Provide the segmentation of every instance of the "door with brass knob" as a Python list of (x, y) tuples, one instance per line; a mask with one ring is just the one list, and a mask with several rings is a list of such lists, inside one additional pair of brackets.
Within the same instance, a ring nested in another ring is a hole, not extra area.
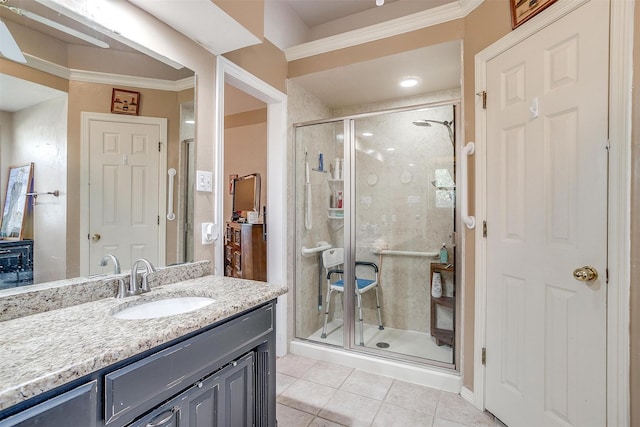
[(584, 282), (592, 282), (598, 279), (598, 272), (594, 267), (590, 266), (585, 266), (580, 268), (574, 269), (573, 276), (576, 280)]
[(91, 240), (95, 242), (99, 241), (101, 239), (101, 235), (97, 233), (96, 233), (91, 236)]
[[(608, 387), (617, 383), (617, 375), (608, 376), (607, 322), (607, 267), (608, 149), (608, 63), (593, 57), (594, 48), (604, 56), (608, 50), (608, 2), (590, 1), (507, 49), (490, 47), (477, 56), (478, 65), (484, 56), (496, 55), (485, 63), (487, 106), (484, 116), (486, 134), (476, 145), (476, 169), (486, 179), (477, 181), (476, 215), (488, 223), (486, 239), (475, 240), (487, 258), (476, 265), (476, 274), (485, 268), (486, 305), (479, 304), (477, 313), (486, 317), (485, 341), (475, 345), (475, 350), (485, 349), (486, 364), (476, 366), (477, 390), (484, 390), (485, 408), (507, 425), (570, 427), (616, 425), (607, 409)], [(538, 103), (537, 119), (530, 114), (530, 106)], [(479, 280), (475, 290), (484, 289)], [(617, 412), (616, 404), (609, 411)]]

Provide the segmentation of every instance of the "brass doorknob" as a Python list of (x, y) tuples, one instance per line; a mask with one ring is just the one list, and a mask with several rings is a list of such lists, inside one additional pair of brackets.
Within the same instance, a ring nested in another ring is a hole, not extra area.
[(101, 239), (101, 235), (96, 233), (97, 234), (95, 234), (91, 236), (91, 240), (95, 242), (99, 241)]
[(598, 272), (594, 267), (590, 266), (583, 266), (585, 267), (578, 268), (573, 271), (573, 276), (576, 280), (586, 282), (591, 282), (597, 280), (598, 276)]

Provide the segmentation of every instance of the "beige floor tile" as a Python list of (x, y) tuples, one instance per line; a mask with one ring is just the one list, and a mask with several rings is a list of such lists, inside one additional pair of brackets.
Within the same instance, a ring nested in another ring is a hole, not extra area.
[(339, 388), (345, 380), (353, 371), (354, 369), (334, 364), (319, 361), (309, 368), (309, 370), (300, 378), (316, 383), (321, 384), (335, 388)]
[(387, 394), (393, 382), (392, 378), (356, 370), (346, 379), (340, 388), (343, 391), (355, 393), (367, 397), (379, 400), (383, 400)]
[(384, 402), (430, 415), (436, 414), (436, 409), (440, 395), (440, 390), (413, 384), (397, 380), (395, 380), (386, 397)]
[(313, 415), (304, 412), (281, 404), (277, 404), (276, 413), (278, 427), (307, 427), (312, 421), (314, 417)]
[(434, 420), (434, 422), (433, 427), (469, 427), (469, 426), (452, 421), (438, 418)]
[(436, 414), (436, 418), (448, 420), (467, 426), (477, 426), (492, 427), (496, 425), (494, 417), (487, 413), (480, 411), (457, 394), (442, 392), (439, 400)]
[(342, 424), (334, 423), (334, 422), (318, 417), (316, 417), (309, 425), (309, 427), (340, 427), (345, 426)]
[(276, 396), (280, 395), (280, 394), (294, 382), (295, 382), (297, 378), (277, 372), (276, 373)]
[(381, 404), (381, 401), (358, 395), (338, 390), (327, 403), (318, 415), (321, 417), (340, 424), (351, 426), (370, 426)]
[(433, 422), (433, 417), (427, 414), (385, 403), (383, 403), (374, 420), (372, 427), (379, 427), (431, 427)]
[(292, 354), (288, 354), (285, 356), (277, 359), (276, 364), (276, 371), (293, 377), (300, 378), (317, 362), (316, 360)]
[(298, 379), (285, 390), (277, 398), (277, 402), (302, 411), (317, 415), (320, 409), (324, 407), (337, 390), (326, 386)]

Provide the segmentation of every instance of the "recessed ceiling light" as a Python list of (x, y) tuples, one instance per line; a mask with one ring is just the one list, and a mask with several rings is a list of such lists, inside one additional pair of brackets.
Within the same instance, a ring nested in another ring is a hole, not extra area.
[(396, 150), (394, 149), (396, 148), (391, 147), (389, 148), (388, 148), (385, 150), (391, 152)]
[(369, 132), (364, 132), (363, 131), (362, 136), (367, 137), (373, 136), (373, 133)]
[(421, 78), (414, 76), (408, 76), (410, 77), (405, 77), (400, 80), (398, 84), (402, 87), (407, 88), (414, 87), (418, 85), (422, 81)]

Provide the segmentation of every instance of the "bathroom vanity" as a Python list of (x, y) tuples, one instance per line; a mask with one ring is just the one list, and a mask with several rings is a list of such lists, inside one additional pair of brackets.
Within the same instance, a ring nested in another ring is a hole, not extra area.
[[(0, 360), (0, 426), (29, 425), (52, 426), (153, 426), (275, 425), (275, 299), (287, 291), (285, 286), (210, 275), (153, 287), (150, 293), (123, 299), (107, 298), (5, 321), (0, 324)], [(117, 319), (112, 315), (126, 308), (159, 299), (194, 295), (215, 299), (214, 303), (194, 311), (165, 317), (130, 320)]]

